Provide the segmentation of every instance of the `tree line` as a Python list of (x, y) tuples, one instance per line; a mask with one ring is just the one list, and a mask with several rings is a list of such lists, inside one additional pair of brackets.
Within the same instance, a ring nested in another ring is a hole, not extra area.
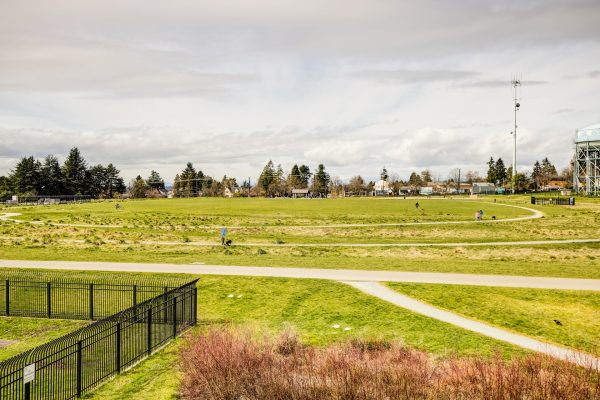
[(19, 160), (16, 165), (7, 176), (0, 176), (0, 198), (5, 198), (14, 195), (39, 196), (48, 195), (88, 195), (94, 197), (110, 197), (124, 192), (126, 188), (123, 180), (120, 176), (120, 171), (111, 163), (105, 166), (101, 164), (89, 166), (77, 147), (73, 147), (70, 151), (63, 164), (60, 164), (57, 157), (53, 155), (48, 155), (42, 160), (37, 160), (32, 156), (24, 157)]

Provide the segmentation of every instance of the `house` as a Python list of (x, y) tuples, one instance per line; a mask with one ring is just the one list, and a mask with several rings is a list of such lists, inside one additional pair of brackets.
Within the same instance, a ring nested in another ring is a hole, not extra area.
[(496, 192), (496, 188), (494, 184), (493, 183), (483, 182), (474, 182), (472, 186), (472, 194), (495, 194)]
[(227, 186), (224, 190), (223, 195), (224, 197), (228, 198), (232, 198), (233, 196), (233, 192)]
[(373, 189), (373, 195), (376, 196), (388, 196), (393, 194), (393, 191), (392, 191), (388, 182), (383, 180), (378, 180), (380, 181), (375, 182)]
[(309, 189), (305, 189), (307, 188), (303, 189), (292, 189), (292, 197), (295, 198), (309, 198), (310, 196), (310, 194)]

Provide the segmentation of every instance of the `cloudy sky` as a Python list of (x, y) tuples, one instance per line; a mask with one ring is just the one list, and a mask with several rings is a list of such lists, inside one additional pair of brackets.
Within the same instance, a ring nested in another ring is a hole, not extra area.
[(443, 179), (452, 167), (483, 170), (490, 155), (512, 160), (512, 77), (517, 73), (523, 81), (519, 115), (519, 163), (525, 168), (547, 155), (560, 168), (569, 163), (575, 129), (600, 122), (600, 3), (596, 1), (458, 1), (316, 0), (128, 1), (116, 0), (56, 1), (2, 0), (0, 4), (0, 174), (7, 174), (21, 155), (43, 156), (50, 153), (63, 157), (70, 147), (78, 146), (91, 164), (114, 162), (127, 179), (157, 169), (168, 182), (190, 160), (207, 174), (256, 178), (269, 158), (287, 170), (296, 162), (312, 166), (323, 162), (331, 174), (346, 179), (356, 174), (374, 178), (383, 166), (405, 178), (413, 170), (429, 168)]

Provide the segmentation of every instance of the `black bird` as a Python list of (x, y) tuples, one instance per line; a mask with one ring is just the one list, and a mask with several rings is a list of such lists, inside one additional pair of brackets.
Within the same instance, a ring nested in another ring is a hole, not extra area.
[(553, 320), (557, 325), (562, 326), (562, 324), (560, 320), (555, 319)]

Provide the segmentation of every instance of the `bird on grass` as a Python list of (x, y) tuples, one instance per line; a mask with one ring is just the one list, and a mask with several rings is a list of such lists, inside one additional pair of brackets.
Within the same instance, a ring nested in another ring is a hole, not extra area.
[(560, 320), (555, 319), (553, 320), (556, 324), (557, 325), (562, 326), (562, 324)]

